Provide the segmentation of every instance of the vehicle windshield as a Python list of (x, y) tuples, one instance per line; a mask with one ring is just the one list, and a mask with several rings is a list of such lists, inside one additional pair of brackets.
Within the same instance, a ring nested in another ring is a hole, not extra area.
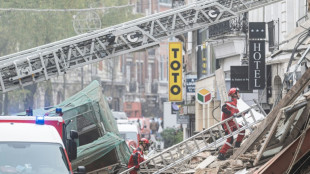
[(120, 135), (126, 140), (130, 140), (137, 141), (137, 133), (135, 132), (120, 132)]
[(36, 143), (14, 142), (2, 142), (0, 145), (0, 174), (69, 174), (70, 172), (67, 160), (64, 151), (63, 147), (59, 144), (47, 143)]

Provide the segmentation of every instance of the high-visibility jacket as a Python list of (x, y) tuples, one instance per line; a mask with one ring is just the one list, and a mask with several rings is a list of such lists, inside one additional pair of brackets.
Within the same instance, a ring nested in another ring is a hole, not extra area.
[[(239, 113), (239, 111), (237, 107), (237, 99), (233, 98), (232, 101), (226, 102), (225, 103), (222, 107), (222, 121), (229, 118), (233, 116), (234, 114)], [(231, 119), (232, 120), (228, 121), (228, 124), (231, 129), (236, 126), (234, 121)], [(226, 124), (222, 124), (223, 127), (226, 132), (227, 128)]]
[(140, 167), (140, 163), (144, 161), (143, 152), (139, 146), (137, 149), (133, 151), (130, 157), (128, 164), (128, 168), (135, 167), (135, 170), (134, 170), (129, 173), (133, 174), (136, 174)]
[[(233, 98), (232, 101), (228, 102), (225, 103), (222, 107), (222, 113), (223, 111), (222, 117), (222, 121), (231, 117), (233, 117), (234, 114), (239, 113), (239, 111), (237, 107), (237, 99)], [(225, 143), (222, 147), (219, 153), (226, 154), (227, 150), (233, 147), (234, 138), (232, 136), (228, 138), (227, 139)], [(237, 124), (240, 129), (243, 126), (236, 123), (234, 123), (236, 122), (232, 119), (228, 121), (228, 125), (230, 129), (232, 132), (236, 130), (237, 128)], [(245, 130), (244, 130), (240, 132), (239, 131), (238, 136), (236, 142), (238, 142), (240, 146), (240, 144), (245, 134)], [(224, 131), (225, 129), (225, 133), (227, 136), (230, 132), (226, 124), (222, 124)]]

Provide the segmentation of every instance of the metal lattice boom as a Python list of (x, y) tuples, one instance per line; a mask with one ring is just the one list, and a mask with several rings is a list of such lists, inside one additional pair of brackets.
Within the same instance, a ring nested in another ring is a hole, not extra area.
[(139, 50), (152, 47), (158, 45), (161, 40), (191, 31), (203, 28), (238, 16), (238, 14), (270, 4), (281, 1), (281, 0), (215, 0), (211, 1), (199, 1), (195, 3), (135, 20), (104, 29), (80, 35), (45, 45), (6, 56), (0, 57), (0, 91), (5, 92), (12, 90), (31, 84), (47, 80), (53, 77), (61, 75), (70, 70), (103, 60), (109, 58)]

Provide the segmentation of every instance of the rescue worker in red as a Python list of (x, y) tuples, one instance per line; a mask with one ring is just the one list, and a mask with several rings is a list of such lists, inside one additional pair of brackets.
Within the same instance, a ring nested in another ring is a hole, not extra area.
[[(239, 113), (239, 111), (237, 107), (237, 99), (241, 98), (240, 97), (238, 88), (231, 88), (229, 91), (228, 96), (232, 97), (231, 98), (231, 101), (225, 103), (222, 107), (222, 113), (223, 111), (222, 117), (222, 121), (229, 118), (233, 117), (237, 117), (237, 113)], [(228, 149), (231, 148), (234, 141), (233, 136), (232, 136), (228, 138), (225, 143), (222, 147), (219, 153), (218, 158), (220, 160), (226, 160), (225, 155)], [(240, 147), (240, 145), (245, 134), (245, 129), (238, 134), (238, 135), (235, 145), (236, 148)], [(228, 121), (228, 124), (232, 132), (238, 129), (236, 124), (238, 124), (241, 129), (242, 126), (237, 123), (232, 119)], [(229, 129), (226, 124), (222, 124), (222, 126), (224, 130), (226, 135), (230, 134)]]
[(143, 152), (144, 151), (148, 150), (150, 144), (149, 140), (145, 138), (141, 138), (141, 140), (139, 142), (139, 147), (133, 151), (130, 157), (128, 164), (128, 168), (134, 167), (134, 170), (130, 171), (130, 174), (137, 174), (137, 172), (140, 168), (140, 163), (144, 161)]

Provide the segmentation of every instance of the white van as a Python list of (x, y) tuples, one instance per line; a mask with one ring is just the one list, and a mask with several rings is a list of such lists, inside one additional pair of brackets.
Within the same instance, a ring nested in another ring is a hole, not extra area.
[(119, 131), (121, 136), (125, 139), (128, 146), (129, 147), (133, 146), (131, 147), (137, 148), (139, 144), (140, 136), (140, 131), (137, 124), (128, 122), (129, 121), (121, 120), (117, 120), (117, 124), (118, 128)]
[(125, 112), (120, 112), (112, 111), (113, 117), (114, 115), (115, 120), (128, 120), (128, 118)]

